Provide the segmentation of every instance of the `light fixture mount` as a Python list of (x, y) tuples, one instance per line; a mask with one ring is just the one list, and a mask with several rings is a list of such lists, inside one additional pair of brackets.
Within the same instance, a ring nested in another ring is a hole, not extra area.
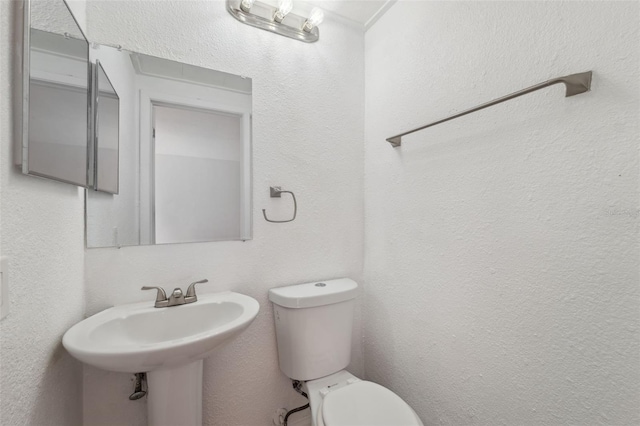
[(311, 43), (318, 41), (319, 37), (319, 31), (316, 25), (308, 31), (302, 29), (307, 22), (307, 18), (291, 13), (286, 14), (280, 23), (274, 17), (279, 8), (258, 1), (254, 1), (250, 9), (246, 11), (241, 8), (241, 0), (227, 0), (227, 9), (231, 15), (241, 22), (268, 31), (287, 37), (301, 41)]

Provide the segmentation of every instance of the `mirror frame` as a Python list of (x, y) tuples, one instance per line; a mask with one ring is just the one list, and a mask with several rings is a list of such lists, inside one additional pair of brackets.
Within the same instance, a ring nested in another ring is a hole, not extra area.
[(66, 0), (61, 0), (75, 23), (87, 44), (87, 140), (87, 156), (85, 166), (86, 177), (84, 185), (51, 176), (40, 175), (29, 171), (29, 117), (30, 107), (29, 103), (31, 74), (30, 70), (31, 46), (31, 0), (22, 0), (23, 17), (22, 24), (22, 49), (18, 51), (22, 52), (22, 66), (21, 70), (22, 80), (21, 88), (22, 92), (20, 97), (22, 114), (20, 118), (20, 126), (16, 126), (20, 135), (15, 141), (20, 143), (15, 149), (15, 163), (20, 167), (23, 174), (65, 183), (84, 188), (90, 188), (92, 177), (89, 170), (92, 152), (91, 143), (93, 107), (91, 100), (92, 94), (92, 65), (89, 59), (90, 55), (90, 44), (83, 30), (68, 4)]

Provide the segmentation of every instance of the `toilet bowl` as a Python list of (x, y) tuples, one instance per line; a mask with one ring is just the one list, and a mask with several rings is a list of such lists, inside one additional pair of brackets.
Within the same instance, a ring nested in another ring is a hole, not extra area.
[(344, 370), (350, 362), (354, 303), (357, 293), (357, 284), (351, 279), (344, 278), (319, 282), (314, 282), (270, 289), (269, 298), (273, 304), (280, 370), (291, 379), (303, 382), (309, 399), (313, 426), (423, 426), (422, 422), (411, 407), (401, 398), (390, 390), (378, 384), (360, 379)]
[(423, 426), (422, 422), (412, 408), (400, 397), (388, 389), (378, 384), (360, 379), (346, 371), (342, 370), (329, 376), (314, 380), (305, 383), (311, 409), (313, 426)]

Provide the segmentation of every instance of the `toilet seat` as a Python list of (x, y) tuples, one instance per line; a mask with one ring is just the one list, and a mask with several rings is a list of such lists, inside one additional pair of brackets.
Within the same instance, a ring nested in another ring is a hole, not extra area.
[(392, 391), (375, 383), (366, 381), (358, 381), (332, 391), (326, 394), (318, 411), (317, 426), (422, 426), (422, 423), (408, 404)]

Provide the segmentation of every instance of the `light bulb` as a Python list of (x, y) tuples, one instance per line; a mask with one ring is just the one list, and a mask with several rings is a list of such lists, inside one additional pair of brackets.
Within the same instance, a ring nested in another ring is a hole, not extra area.
[(311, 11), (309, 18), (305, 22), (302, 29), (305, 31), (310, 32), (313, 28), (317, 26), (322, 22), (324, 18), (324, 14), (322, 10), (318, 7), (314, 7)]
[(249, 12), (255, 1), (256, 0), (242, 0), (240, 4), (240, 8), (245, 12)]
[(311, 12), (310, 16), (307, 21), (313, 27), (317, 26), (322, 22), (324, 18), (324, 14), (322, 10), (320, 8), (314, 7)]
[(279, 0), (278, 5), (278, 9), (275, 14), (273, 19), (277, 22), (282, 22), (282, 21), (287, 14), (292, 10), (293, 4), (292, 0)]

